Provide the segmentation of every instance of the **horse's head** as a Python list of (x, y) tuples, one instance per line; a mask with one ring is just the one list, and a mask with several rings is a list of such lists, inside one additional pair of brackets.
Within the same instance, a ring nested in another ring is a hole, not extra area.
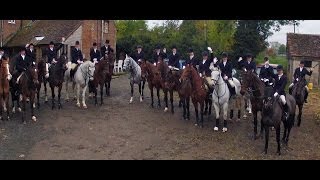
[(273, 88), (268, 86), (268, 87), (265, 88), (264, 92), (263, 105), (263, 109), (268, 111), (269, 110), (273, 109), (272, 108), (273, 102)]
[(131, 66), (132, 66), (131, 62), (134, 60), (129, 56), (127, 54), (123, 64), (123, 68), (125, 71), (132, 68)]
[(35, 85), (38, 85), (39, 84), (38, 75), (38, 69), (36, 65), (31, 65), (28, 69), (28, 71), (31, 77), (32, 81)]
[(297, 100), (303, 102), (304, 100), (305, 94), (306, 94), (305, 90), (306, 92), (305, 85), (305, 79), (300, 78), (299, 77), (298, 82), (295, 83), (292, 90), (292, 94), (295, 98)]
[(221, 72), (219, 68), (217, 67), (211, 68), (212, 72), (211, 73), (211, 78), (213, 86), (216, 86), (214, 85), (218, 84), (219, 80), (221, 77)]
[(62, 54), (60, 57), (59, 61), (58, 62), (61, 66), (64, 72), (65, 71), (66, 71), (68, 67), (67, 68), (68, 58), (66, 54)]

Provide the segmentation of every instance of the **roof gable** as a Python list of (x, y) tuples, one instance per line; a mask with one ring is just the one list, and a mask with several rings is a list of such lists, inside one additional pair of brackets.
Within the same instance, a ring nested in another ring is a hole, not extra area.
[(320, 57), (320, 35), (304, 34), (288, 33), (287, 36), (287, 44), (288, 54), (289, 56), (316, 57)]
[[(6, 46), (10, 47), (23, 46), (28, 43), (41, 44), (49, 44), (51, 40), (55, 43), (61, 42), (62, 38), (63, 37), (67, 38), (82, 24), (82, 20), (40, 20), (30, 25), (32, 26), (27, 26), (20, 30), (7, 42)], [(40, 40), (36, 40), (35, 37), (37, 36), (44, 36), (44, 38)]]

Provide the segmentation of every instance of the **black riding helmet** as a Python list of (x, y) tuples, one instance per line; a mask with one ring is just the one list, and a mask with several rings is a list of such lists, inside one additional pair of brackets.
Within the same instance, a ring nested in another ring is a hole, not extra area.
[(276, 69), (278, 70), (276, 71), (283, 70), (283, 66), (282, 65), (278, 65)]

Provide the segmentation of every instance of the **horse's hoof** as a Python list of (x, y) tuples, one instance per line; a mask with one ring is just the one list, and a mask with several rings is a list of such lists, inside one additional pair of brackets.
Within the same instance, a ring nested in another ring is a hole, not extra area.
[(196, 123), (193, 125), (198, 126), (198, 124)]
[(10, 117), (8, 115), (7, 120), (8, 121), (10, 121)]
[(241, 119), (238, 118), (236, 121), (236, 122), (240, 122)]
[(167, 112), (168, 110), (167, 106), (166, 108), (165, 106), (164, 112)]
[(23, 110), (19, 107), (18, 110), (20, 112)]
[(227, 128), (225, 126), (222, 130), (222, 132), (227, 132)]
[(281, 153), (279, 150), (277, 153), (280, 157)]
[(62, 106), (60, 105), (58, 105), (58, 109), (62, 109)]
[(0, 120), (3, 120), (3, 117), (1, 115)]
[(215, 126), (214, 129), (214, 131), (218, 131), (218, 127)]
[(36, 106), (37, 105), (33, 104), (33, 108), (36, 108)]
[(37, 120), (36, 116), (32, 116), (32, 119), (35, 123)]
[(80, 103), (75, 104), (79, 107), (80, 107)]
[(87, 106), (85, 105), (82, 106), (84, 107), (82, 108), (87, 109)]
[(26, 121), (23, 121), (23, 124), (26, 125), (27, 124)]
[(247, 117), (246, 113), (244, 116), (243, 114), (243, 118), (246, 119)]

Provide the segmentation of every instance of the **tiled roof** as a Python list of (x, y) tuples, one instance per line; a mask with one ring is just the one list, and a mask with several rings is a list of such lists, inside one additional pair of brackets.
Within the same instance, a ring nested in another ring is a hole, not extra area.
[(309, 57), (320, 57), (320, 35), (304, 34), (288, 33), (287, 36), (287, 43), (288, 55), (292, 57), (292, 56)]

